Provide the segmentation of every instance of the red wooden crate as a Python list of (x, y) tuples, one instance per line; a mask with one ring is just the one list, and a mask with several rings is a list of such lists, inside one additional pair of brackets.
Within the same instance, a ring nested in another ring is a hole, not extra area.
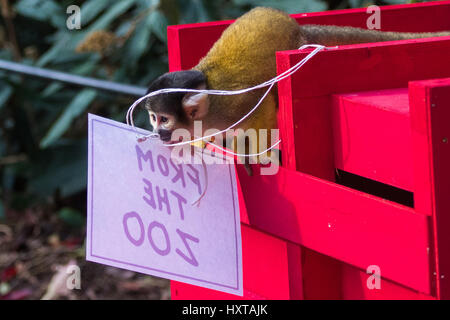
[[(277, 175), (248, 177), (244, 170), (238, 165), (239, 191), (243, 240), (244, 298), (268, 299), (331, 298), (353, 299), (450, 298), (450, 239), (443, 231), (450, 226), (449, 203), (445, 196), (450, 190), (450, 170), (444, 166), (450, 159), (449, 143), (450, 99), (450, 79), (413, 81), (450, 77), (450, 37), (345, 46), (320, 52), (299, 71), (279, 84), (279, 124), (282, 141), (283, 166)], [(170, 70), (187, 69), (195, 65), (231, 21), (168, 27)], [(450, 1), (431, 3), (382, 7), (383, 30), (414, 31), (450, 30)], [(334, 182), (336, 169), (402, 189), (414, 199), (414, 207), (408, 207)], [(364, 8), (318, 13), (293, 15), (299, 23), (313, 23), (364, 26), (367, 16)], [(172, 299), (229, 299), (238, 297), (172, 281)], [(304, 57), (311, 50), (277, 52), (278, 73), (283, 72)], [(366, 268), (370, 265), (380, 266), (382, 279), (381, 289), (368, 290)]]

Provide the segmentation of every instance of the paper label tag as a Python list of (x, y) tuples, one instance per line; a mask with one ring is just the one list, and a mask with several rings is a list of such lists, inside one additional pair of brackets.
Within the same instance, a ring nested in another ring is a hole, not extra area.
[[(198, 207), (190, 204), (200, 197), (205, 187), (205, 173), (201, 164), (179, 164), (171, 159), (171, 148), (163, 145), (160, 141), (150, 140), (140, 143), (136, 142), (136, 135), (132, 128), (124, 124), (90, 114), (89, 121), (88, 183), (87, 260), (238, 295), (243, 294), (241, 240), (239, 206), (237, 193), (235, 167), (231, 164), (207, 164), (207, 190)], [(149, 133), (139, 129), (139, 133)]]

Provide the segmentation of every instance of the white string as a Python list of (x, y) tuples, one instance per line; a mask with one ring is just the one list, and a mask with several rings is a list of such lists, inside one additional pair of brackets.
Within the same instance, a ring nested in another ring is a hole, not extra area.
[(265, 150), (261, 152), (253, 154), (243, 154), (235, 153), (226, 149), (223, 148), (216, 144), (209, 142), (206, 143), (209, 144), (225, 152), (234, 156), (242, 157), (246, 157), (259, 156), (271, 150), (281, 143), (281, 140), (278, 140), (277, 142)]
[[(161, 89), (145, 95), (134, 102), (127, 111), (126, 118), (127, 124), (132, 126), (136, 133), (138, 142), (144, 141), (148, 138), (159, 138), (158, 133), (151, 133), (140, 137), (135, 127), (133, 117), (134, 110), (139, 103), (148, 98), (159, 94), (177, 92), (204, 93), (215, 95), (236, 95), (263, 88), (269, 86), (268, 90), (264, 94), (255, 106), (245, 115), (239, 120), (230, 126), (228, 128), (210, 135), (196, 138), (192, 140), (165, 145), (171, 147), (181, 145), (189, 144), (209, 138), (224, 133), (228, 131), (243, 121), (253, 113), (259, 106), (276, 83), (290, 76), (299, 69), (317, 53), (325, 48), (325, 46), (313, 44), (308, 44), (300, 47), (299, 50), (314, 46), (315, 49), (299, 62), (287, 70), (273, 78), (265, 82), (255, 86), (238, 90), (215, 90), (197, 89), (171, 88)], [(237, 156), (258, 156), (272, 149), (282, 141), (279, 140), (269, 148), (257, 154), (248, 154), (250, 155), (237, 154), (231, 151), (222, 148), (214, 144), (212, 144), (227, 153)]]
[(206, 163), (205, 163), (203, 155), (202, 156), (201, 152), (194, 151), (194, 158), (196, 153), (197, 154), (199, 155), (201, 160), (205, 178), (204, 177), (205, 183), (205, 184), (202, 192), (198, 199), (191, 203), (192, 206), (197, 205), (195, 206), (199, 207), (201, 199), (205, 196), (208, 186), (208, 175)]

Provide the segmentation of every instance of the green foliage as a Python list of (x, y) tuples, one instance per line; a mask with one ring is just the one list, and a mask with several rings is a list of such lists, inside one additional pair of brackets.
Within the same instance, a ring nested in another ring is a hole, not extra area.
[(52, 125), (50, 129), (41, 141), (40, 146), (41, 148), (45, 148), (52, 144), (54, 144), (69, 128), (74, 119), (84, 112), (86, 109), (94, 99), (96, 95), (96, 91), (93, 89), (82, 89), (72, 100), (55, 122)]
[(309, 12), (316, 11), (322, 11), (327, 9), (327, 4), (323, 1), (319, 0), (309, 1), (287, 0), (283, 1), (271, 0), (234, 0), (233, 2), (237, 5), (241, 5), (262, 6), (271, 7), (279, 9), (289, 13)]
[(64, 207), (58, 211), (58, 214), (59, 218), (69, 225), (73, 227), (80, 227), (84, 225), (85, 223), (85, 219), (81, 213), (81, 212), (68, 207)]
[(1, 199), (0, 201), (0, 222), (3, 218), (4, 219), (5, 216), (4, 211), (3, 201)]
[(22, 15), (29, 18), (44, 22), (47, 22), (56, 27), (65, 21), (64, 9), (56, 1), (50, 0), (21, 0), (15, 5), (15, 9)]
[[(270, 6), (292, 13), (369, 5), (374, 1), (355, 0), (196, 0), (20, 0), (15, 2), (9, 1), (14, 9), (13, 22), (20, 55), (18, 62), (90, 77), (143, 86), (167, 70), (166, 25), (235, 18), (255, 6)], [(123, 122), (127, 108), (135, 98), (101, 92), (95, 90), (21, 76), (0, 71), (0, 192), (2, 196), (0, 204), (0, 219), (3, 215), (3, 208), (13, 207), (22, 208), (38, 203), (66, 201), (76, 194), (85, 191), (87, 164), (87, 111)], [(84, 45), (93, 31), (101, 31), (114, 40), (108, 47), (96, 52), (78, 52), (77, 47)], [(0, 21), (0, 59), (11, 60), (16, 57), (4, 16)], [(66, 12), (67, 7), (74, 4), (81, 7), (81, 30), (69, 30), (65, 24), (69, 16)], [(74, 225), (80, 222), (77, 211), (65, 208), (59, 211), (60, 218)], [(401, 2), (396, 0), (385, 0), (389, 3)], [(76, 205), (81, 209), (85, 202)]]

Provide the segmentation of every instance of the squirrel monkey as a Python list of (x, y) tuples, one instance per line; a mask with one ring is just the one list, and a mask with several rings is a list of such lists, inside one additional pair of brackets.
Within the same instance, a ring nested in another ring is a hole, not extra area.
[[(300, 25), (286, 13), (275, 9), (258, 7), (240, 17), (226, 29), (204, 58), (191, 70), (166, 73), (155, 80), (149, 87), (147, 93), (166, 88), (237, 90), (251, 87), (264, 82), (276, 76), (276, 51), (297, 49), (305, 44), (319, 44), (328, 46), (420, 38), (450, 35), (450, 32), (422, 33), (408, 33), (386, 32), (350, 27), (315, 25)], [(203, 131), (211, 128), (223, 130), (239, 120), (253, 108), (268, 88), (264, 88), (242, 94), (229, 96), (209, 95), (205, 93), (172, 93), (156, 95), (146, 100), (145, 107), (148, 111), (153, 130), (159, 134), (161, 139), (170, 144), (172, 132), (178, 128), (188, 129), (192, 136), (194, 121), (201, 120)], [(275, 86), (261, 104), (251, 115), (236, 127), (245, 130), (252, 128), (259, 132), (259, 129), (267, 129), (267, 145), (271, 145), (270, 130), (277, 128), (277, 94)], [(253, 140), (248, 141), (248, 147), (254, 154), (258, 149), (259, 142)], [(249, 165), (245, 162), (247, 173), (252, 174)]]

